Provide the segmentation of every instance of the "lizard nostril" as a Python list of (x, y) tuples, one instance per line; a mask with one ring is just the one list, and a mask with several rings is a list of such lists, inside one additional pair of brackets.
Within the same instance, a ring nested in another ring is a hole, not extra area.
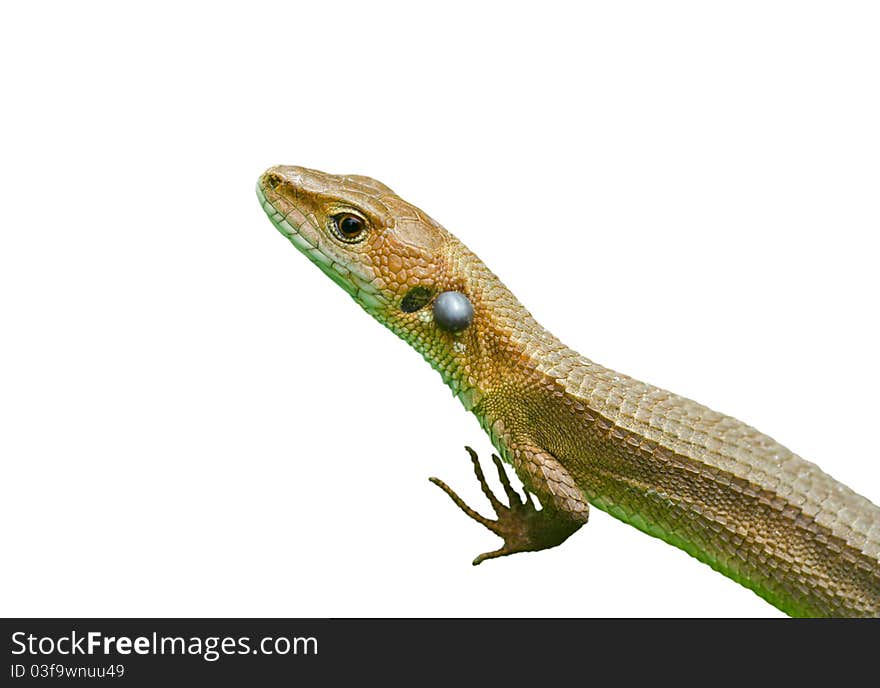
[(276, 173), (270, 172), (265, 175), (264, 180), (264, 185), (274, 191), (276, 191), (282, 185), (284, 181), (282, 177)]

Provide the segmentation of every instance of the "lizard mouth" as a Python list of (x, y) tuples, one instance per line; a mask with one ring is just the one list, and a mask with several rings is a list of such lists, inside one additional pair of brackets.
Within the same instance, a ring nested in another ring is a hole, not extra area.
[(327, 250), (326, 245), (327, 240), (323, 238), (314, 215), (307, 215), (298, 208), (288, 193), (282, 193), (288, 188), (295, 193), (295, 187), (279, 175), (270, 170), (261, 176), (256, 186), (256, 193), (262, 208), (278, 231), (286, 237), (302, 253), (365, 308), (370, 310), (386, 304), (386, 300), (373, 285), (350, 269)]

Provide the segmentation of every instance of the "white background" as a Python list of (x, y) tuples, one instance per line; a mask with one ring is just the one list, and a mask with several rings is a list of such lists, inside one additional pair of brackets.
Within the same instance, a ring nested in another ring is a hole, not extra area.
[(561, 548), (470, 566), (471, 558), (499, 541), (460, 514), (426, 477), (440, 476), (483, 508), (462, 447), (466, 442), (488, 456), (489, 441), (420, 357), (367, 316), (274, 230), (257, 203), (253, 186), (261, 170), (279, 162), (376, 177), (430, 213), (479, 254), (546, 326), (577, 350), (604, 364), (680, 393), (752, 423), (872, 499), (880, 502), (880, 448), (877, 443), (880, 330), (877, 323), (880, 156), (880, 14), (875, 3), (762, 2), (475, 3), (248, 3), (236, 9), (196, 4), (49, 3), (5, 5), (0, 18), (2, 85), (0, 172), (0, 487), (0, 614), (15, 615), (165, 616), (558, 615), (778, 615), (758, 597), (679, 551), (594, 510), (590, 524)]

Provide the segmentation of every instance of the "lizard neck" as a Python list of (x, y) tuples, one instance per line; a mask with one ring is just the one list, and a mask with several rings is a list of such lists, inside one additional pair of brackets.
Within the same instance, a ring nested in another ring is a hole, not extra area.
[(394, 314), (383, 323), (415, 348), (438, 373), (467, 410), (475, 414), (484, 428), (491, 432), (492, 426), (498, 419), (510, 424), (510, 416), (496, 405), (483, 403), (489, 397), (508, 399), (511, 413), (518, 407), (515, 400), (553, 381), (543, 371), (557, 362), (578, 356), (541, 326), (511, 292), (474, 253), (450, 236), (442, 252), (441, 268), (433, 276), (430, 287), (434, 294), (449, 290), (459, 291), (468, 297), (474, 308), (473, 324), (465, 330), (455, 333), (443, 331), (433, 323), (432, 307), (426, 306), (416, 314)]
[[(464, 281), (475, 310), (474, 324), (467, 330), (452, 337), (451, 348), (455, 358), (441, 375), (465, 407), (480, 416), (481, 400), (504, 389), (513, 394), (516, 387), (533, 385), (540, 362), (569, 350), (555, 337), (541, 326), (511, 292), (479, 259), (462, 246), (458, 265), (466, 264)], [(479, 418), (483, 424), (493, 419)]]

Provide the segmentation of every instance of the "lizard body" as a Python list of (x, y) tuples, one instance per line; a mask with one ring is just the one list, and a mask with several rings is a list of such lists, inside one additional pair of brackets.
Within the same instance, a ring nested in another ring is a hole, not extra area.
[[(336, 176), (300, 167), (276, 166), (260, 177), (256, 192), (265, 211), (283, 235), (377, 319), (421, 353), (491, 437), (493, 444), (544, 508), (536, 511), (529, 497), (519, 501), (496, 462), (511, 505), (504, 506), (489, 492), (473, 452), (476, 473), (499, 518), (491, 522), (470, 509), (441, 481), (434, 479), (465, 512), (504, 538), (506, 545), (475, 560), (558, 545), (587, 521), (589, 503), (642, 530), (680, 548), (752, 590), (793, 616), (880, 616), (880, 508), (751, 426), (684, 398), (600, 366), (567, 347), (542, 327), (477, 256), (434, 220), (375, 180), (358, 176)], [(450, 291), (465, 295), (474, 308), (472, 324), (455, 333), (439, 326), (430, 307), (438, 295)]]

